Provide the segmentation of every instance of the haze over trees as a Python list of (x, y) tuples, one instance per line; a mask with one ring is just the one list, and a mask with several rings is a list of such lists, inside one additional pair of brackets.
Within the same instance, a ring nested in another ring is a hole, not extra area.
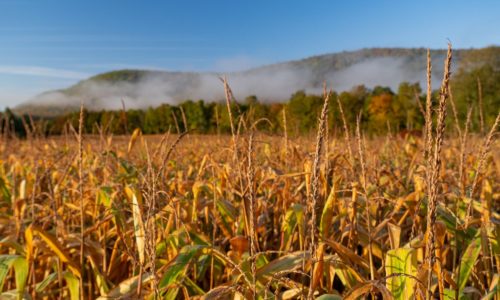
[[(103, 110), (89, 110), (96, 106), (87, 106), (85, 121), (85, 133), (97, 133), (99, 127), (115, 134), (123, 134), (139, 128), (146, 134), (155, 134), (190, 130), (197, 133), (230, 133), (229, 119), (225, 102), (222, 96), (219, 101), (210, 101), (199, 99), (180, 101), (177, 105), (167, 103), (142, 109), (129, 109), (125, 112), (121, 109)], [(421, 129), (424, 123), (421, 104), (426, 99), (419, 82), (401, 82), (395, 89), (385, 86), (377, 86), (370, 88), (364, 85), (357, 85), (349, 90), (333, 94), (333, 99), (338, 98), (343, 105), (348, 126), (354, 127), (358, 113), (362, 112), (362, 125), (367, 132), (373, 134), (382, 134), (390, 130), (396, 131), (403, 130)], [(480, 130), (494, 121), (500, 102), (500, 47), (490, 47), (481, 49), (458, 52), (459, 63), (453, 70), (451, 89), (459, 121), (464, 123), (468, 109), (472, 108), (472, 130)], [(233, 105), (233, 114), (237, 116), (243, 113), (247, 114), (254, 120), (265, 119), (269, 122), (259, 123), (259, 130), (270, 132), (282, 132), (282, 110), (288, 115), (288, 133), (297, 135), (314, 131), (322, 104), (322, 97), (320, 88), (316, 94), (300, 89), (287, 98), (270, 101), (254, 95), (239, 97)], [(24, 136), (30, 128), (32, 122), (39, 124), (38, 129), (43, 134), (60, 134), (68, 130), (67, 125), (72, 124), (76, 129), (78, 120), (78, 113), (66, 113), (51, 117), (40, 118), (36, 115), (39, 110), (34, 108), (30, 110), (7, 110), (1, 114), (1, 128), (3, 132), (8, 131)], [(313, 74), (327, 74), (322, 63), (330, 62), (336, 68), (344, 67), (354, 61), (359, 61), (360, 57), (402, 55), (409, 51), (414, 56), (421, 54), (418, 49), (404, 51), (400, 49), (371, 49), (371, 51), (361, 51), (317, 57), (295, 62), (290, 62), (288, 67), (299, 69), (307, 65), (316, 70)], [(91, 81), (123, 82), (134, 83), (139, 82), (146, 73), (133, 71), (112, 72), (96, 76)], [(336, 101), (331, 101), (329, 112), (329, 124), (331, 130), (340, 125), (342, 121)], [(81, 83), (63, 92), (70, 94), (79, 94), (85, 83)], [(268, 70), (278, 70), (284, 66), (280, 64), (262, 68)], [(433, 99), (437, 99), (439, 85), (434, 84)], [(433, 81), (440, 80), (436, 65), (433, 74)], [(188, 76), (190, 81), (197, 76), (193, 73)], [(319, 76), (311, 79), (321, 83)], [(441, 50), (434, 50), (439, 57)], [(260, 71), (257, 69), (248, 73)], [(15, 112), (22, 112), (18, 116)]]

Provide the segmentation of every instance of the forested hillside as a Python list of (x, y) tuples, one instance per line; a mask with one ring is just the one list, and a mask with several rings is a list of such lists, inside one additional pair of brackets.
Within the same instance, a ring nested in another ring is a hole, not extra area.
[[(179, 131), (191, 130), (201, 133), (220, 133), (229, 132), (228, 115), (221, 82), (217, 80), (215, 89), (222, 94), (190, 99), (184, 87), (197, 83), (202, 85), (202, 75), (197, 73), (173, 73), (129, 70), (112, 72), (98, 75), (58, 93), (74, 100), (84, 95), (91, 84), (105, 82), (110, 86), (109, 91), (119, 93), (121, 88), (128, 89), (138, 97), (140, 92), (132, 88), (145, 79), (154, 77), (161, 91), (161, 82), (179, 81), (177, 88), (171, 88), (170, 92), (179, 96), (180, 101), (155, 105), (151, 102), (143, 107), (131, 106), (121, 97), (118, 105), (102, 104), (111, 97), (89, 99), (84, 103), (86, 110), (86, 133), (96, 133), (100, 127), (116, 134), (122, 134), (139, 127), (145, 133), (162, 133), (168, 130)], [(376, 57), (404, 57), (408, 63), (407, 69), (425, 69), (425, 49), (371, 49), (314, 57), (299, 61), (273, 65), (241, 73), (237, 76), (253, 76), (264, 73), (279, 73), (284, 70), (309, 68), (315, 76), (309, 78), (313, 88), (296, 90), (286, 97), (273, 99), (260, 97), (257, 92), (233, 99), (234, 115), (247, 113), (255, 120), (264, 118), (270, 122), (260, 124), (262, 130), (273, 132), (282, 131), (283, 111), (289, 116), (289, 133), (301, 134), (314, 130), (322, 102), (322, 78), (327, 78), (329, 70), (340, 70), (357, 62)], [(362, 111), (362, 124), (371, 133), (381, 133), (389, 130), (418, 129), (423, 125), (422, 106), (427, 88), (418, 81), (400, 83), (394, 88), (379, 85), (372, 87), (360, 84), (345, 91), (334, 88), (334, 99), (338, 98), (344, 108), (347, 122), (353, 125), (358, 113)], [(460, 121), (465, 121), (468, 109), (472, 109), (472, 130), (478, 130), (493, 122), (500, 104), (500, 47), (492, 47), (483, 49), (457, 51), (455, 55), (459, 62), (454, 64), (451, 88), (457, 116)], [(72, 112), (79, 108), (80, 102), (60, 104), (54, 103), (33, 103), (16, 109), (13, 114), (10, 110), (3, 114), (2, 129), (7, 127), (7, 119), (16, 120), (15, 114), (24, 116), (24, 126), (20, 119), (10, 123), (22, 136), (31, 122), (29, 116), (40, 121), (40, 131), (46, 134), (61, 134), (71, 122), (75, 128), (78, 115)], [(440, 85), (433, 83), (440, 80), (441, 50), (431, 51), (433, 66), (432, 76), (434, 100)], [(332, 101), (329, 122), (332, 129), (341, 122), (337, 101)], [(231, 85), (236, 95), (240, 94), (237, 85)], [(41, 98), (50, 97), (50, 92)]]

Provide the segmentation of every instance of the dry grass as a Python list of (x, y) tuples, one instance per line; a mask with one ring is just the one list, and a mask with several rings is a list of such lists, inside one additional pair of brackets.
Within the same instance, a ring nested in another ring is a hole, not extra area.
[[(84, 182), (84, 265), (89, 266), (83, 281), (86, 297), (117, 294), (121, 283), (123, 294), (134, 297), (138, 285), (139, 267), (132, 202), (124, 189), (132, 189), (138, 196), (147, 229), (156, 228), (156, 234), (147, 231), (155, 246), (155, 258), (148, 249), (149, 266), (143, 269), (141, 293), (143, 297), (156, 294), (169, 298), (175, 294), (179, 299), (208, 293), (213, 288), (213, 296), (224, 287), (229, 295), (270, 295), (289, 295), (309, 287), (309, 275), (314, 266), (309, 261), (311, 251), (302, 252), (302, 243), (306, 238), (303, 199), (308, 197), (302, 171), (304, 158), (316, 151), (317, 142), (307, 138), (289, 139), (291, 151), (286, 162), (281, 159), (282, 138), (256, 134), (246, 147), (247, 158), (244, 164), (252, 167), (242, 174), (232, 162), (232, 137), (192, 136), (190, 140), (179, 141), (179, 136), (151, 137), (138, 136), (146, 143), (136, 143), (128, 154), (129, 139), (122, 137), (105, 137), (111, 144), (102, 144), (98, 138), (86, 137), (83, 141), (82, 167), (88, 177)], [(395, 140), (389, 143), (384, 139), (369, 140), (362, 152), (364, 157), (376, 157), (365, 162), (365, 177), (360, 164), (353, 169), (346, 162), (330, 156), (336, 187), (331, 187), (320, 167), (315, 185), (319, 196), (324, 198), (331, 189), (336, 197), (321, 204), (316, 225), (322, 235), (315, 235), (315, 255), (317, 281), (314, 295), (329, 293), (356, 294), (357, 287), (367, 282), (380, 282), (371, 292), (377, 295), (387, 274), (382, 267), (395, 245), (392, 236), (399, 239), (398, 247), (408, 247), (417, 198), (425, 198), (424, 177), (423, 141)], [(64, 276), (80, 274), (70, 267), (80, 265), (79, 171), (78, 143), (67, 143), (63, 137), (35, 142), (11, 141), (3, 143), (0, 170), (2, 197), (0, 234), (4, 237), (0, 244), (1, 254), (24, 257), (31, 242), (35, 247), (25, 292), (40, 298), (53, 299), (69, 297), (71, 286)], [(480, 227), (473, 214), (467, 230), (455, 231), (455, 201), (460, 201), (457, 214), (466, 216), (467, 202), (460, 192), (460, 185), (473, 186), (474, 176), (464, 176), (463, 183), (458, 180), (459, 169), (462, 140), (451, 138), (444, 145), (442, 156), (444, 171), (435, 173), (444, 199), (436, 203), (436, 224), (445, 224), (444, 240), (452, 241), (459, 235), (461, 243), (457, 245), (449, 242), (441, 246), (443, 254), (442, 268), (445, 274), (453, 274), (460, 265), (453, 261), (452, 251), (456, 251), (456, 261), (464, 261), (468, 247)], [(481, 201), (488, 200), (491, 220), (499, 218), (499, 156), (487, 156), (500, 150), (492, 137), (476, 186), (483, 192), (474, 194), (472, 208), (483, 219)], [(484, 274), (485, 267), (483, 263), (471, 268), (465, 284), (485, 293), (496, 277)], [(29, 242), (25, 233), (35, 226), (58, 242), (60, 253), (38, 234)], [(466, 175), (474, 171), (481, 152), (471, 149), (463, 163)], [(480, 252), (477, 261), (487, 261), (489, 270), (497, 270), (499, 259), (495, 242), (489, 237), (493, 257), (482, 260)], [(256, 235), (246, 231), (244, 199), (251, 199), (250, 227)], [(13, 268), (7, 275), (2, 291), (16, 290)], [(427, 236), (418, 236), (413, 244), (416, 252), (424, 253)], [(152, 149), (162, 144), (164, 149), (148, 158), (145, 144)], [(444, 280), (444, 288), (453, 290), (458, 279), (451, 275), (450, 281)], [(368, 250), (371, 243), (373, 251), (373, 281), (371, 276)], [(348, 155), (346, 147), (335, 147), (334, 155)], [(470, 134), (470, 145), (482, 145), (482, 140)], [(35, 289), (46, 277), (50, 279), (46, 287)], [(425, 264), (424, 256), (417, 255), (415, 264)], [(360, 198), (356, 188), (367, 184)], [(156, 286), (152, 284), (152, 271), (158, 279)], [(490, 221), (489, 232), (498, 225)], [(393, 228), (398, 228), (399, 236), (393, 236)], [(372, 224), (372, 238), (366, 233)], [(16, 220), (21, 221), (16, 235)], [(249, 184), (240, 186), (240, 178)], [(303, 268), (302, 256), (307, 260)], [(250, 237), (255, 237), (252, 247)]]

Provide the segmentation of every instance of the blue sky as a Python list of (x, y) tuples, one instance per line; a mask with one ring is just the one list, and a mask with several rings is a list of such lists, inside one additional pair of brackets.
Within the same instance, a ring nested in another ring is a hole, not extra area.
[(45, 90), (66, 87), (88, 76), (106, 71), (125, 68), (158, 69), (184, 71), (224, 71), (239, 70), (266, 64), (333, 52), (370, 47), (418, 47), (445, 48), (448, 38), (456, 48), (476, 48), (500, 43), (500, 1), (326, 1), (262, 0), (258, 1), (216, 0), (151, 1), (111, 0), (0, 0), (0, 108), (11, 107)]

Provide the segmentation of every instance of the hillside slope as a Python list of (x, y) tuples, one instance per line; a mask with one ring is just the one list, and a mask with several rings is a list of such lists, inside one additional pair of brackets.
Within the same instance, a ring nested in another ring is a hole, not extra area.
[[(354, 51), (320, 55), (299, 60), (279, 63), (256, 68), (246, 71), (226, 74), (237, 99), (242, 99), (249, 95), (257, 95), (260, 101), (286, 101), (292, 93), (298, 90), (305, 90), (309, 92), (319, 92), (324, 80), (337, 91), (347, 90), (356, 85), (363, 84), (369, 87), (380, 85), (390, 87), (395, 90), (401, 81), (420, 82), (424, 87), (426, 75), (426, 48), (371, 48)], [(103, 109), (117, 109), (121, 107), (121, 100), (125, 102), (127, 108), (144, 108), (165, 103), (173, 104), (187, 99), (213, 101), (224, 98), (222, 85), (218, 77), (223, 74), (211, 73), (151, 71), (145, 70), (120, 70), (97, 75), (82, 81), (68, 88), (44, 93), (39, 95), (15, 108), (15, 112), (49, 116), (76, 110), (82, 100), (88, 109), (96, 110)], [(460, 66), (470, 67), (482, 63), (487, 63), (500, 57), (500, 46), (473, 50), (454, 50), (453, 67), (454, 72)], [(432, 50), (433, 74), (433, 86), (438, 87), (441, 77), (445, 50)]]

